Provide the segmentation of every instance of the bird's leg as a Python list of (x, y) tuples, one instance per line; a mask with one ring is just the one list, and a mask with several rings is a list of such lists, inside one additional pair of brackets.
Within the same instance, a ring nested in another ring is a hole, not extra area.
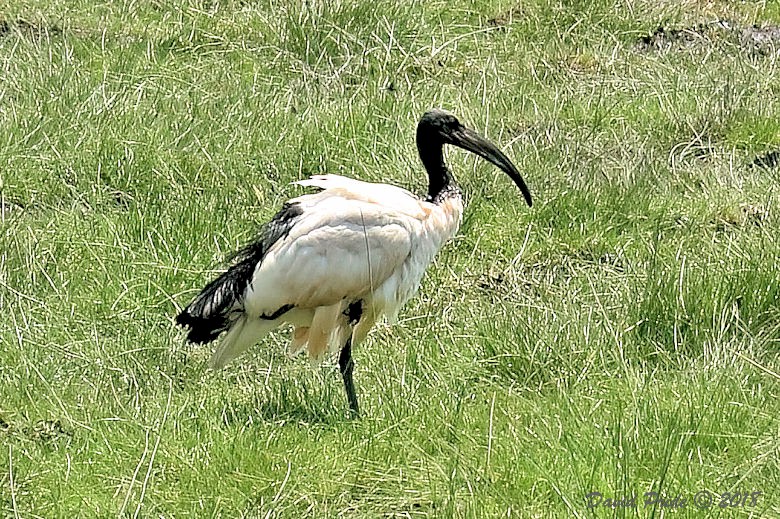
[(352, 345), (352, 339), (349, 337), (341, 350), (339, 357), (339, 365), (341, 374), (343, 379), (348, 401), (352, 413), (355, 417), (359, 415), (359, 408), (352, 375), (354, 364), (351, 353)]
[[(352, 332), (339, 353), (339, 365), (343, 380), (351, 412), (355, 416), (359, 416), (359, 408), (352, 375), (354, 364), (352, 357)], [(363, 302), (359, 300), (349, 304), (345, 310), (344, 314), (350, 326), (351, 333), (360, 320), (363, 314)]]

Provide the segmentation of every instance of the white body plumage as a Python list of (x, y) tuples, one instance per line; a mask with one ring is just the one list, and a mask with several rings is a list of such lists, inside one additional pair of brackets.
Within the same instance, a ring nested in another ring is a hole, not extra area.
[[(384, 315), (394, 321), (400, 309), (416, 292), (426, 269), (442, 246), (458, 230), (463, 210), (461, 195), (455, 193), (440, 204), (423, 201), (408, 191), (391, 185), (369, 183), (335, 175), (323, 175), (295, 183), (323, 190), (318, 193), (305, 195), (291, 200), (287, 204), (298, 204), (302, 211), (286, 236), (272, 245), (261, 263), (257, 265), (243, 298), (244, 310), (243, 322), (231, 330), (212, 358), (212, 367), (221, 367), (273, 329), (285, 323), (294, 325), (289, 353), (306, 350), (313, 361), (321, 361), (327, 351), (337, 351), (351, 332), (353, 345), (360, 343), (377, 319)], [(360, 320), (352, 330), (343, 311), (353, 301), (363, 301), (363, 310)], [(293, 309), (276, 319), (263, 319), (285, 305), (293, 305)]]

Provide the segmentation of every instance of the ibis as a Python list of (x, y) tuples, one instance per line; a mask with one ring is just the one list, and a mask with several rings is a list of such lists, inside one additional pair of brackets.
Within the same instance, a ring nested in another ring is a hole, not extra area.
[(319, 191), (289, 200), (261, 229), (257, 238), (233, 255), (232, 266), (211, 282), (177, 315), (176, 322), (188, 330), (187, 341), (200, 344), (221, 339), (210, 360), (210, 367), (220, 369), (282, 324), (291, 326), (289, 354), (305, 351), (314, 362), (321, 361), (327, 354), (339, 352), (338, 362), (351, 412), (357, 416), (359, 408), (353, 380), (352, 349), (360, 344), (381, 316), (393, 323), (402, 307), (417, 291), (426, 268), (446, 241), (458, 230), (464, 205), (461, 192), (444, 159), (444, 144), (452, 145), (474, 153), (503, 170), (519, 188), (528, 206), (532, 205), (531, 193), (516, 167), (499, 148), (446, 111), (434, 108), (423, 115), (417, 126), (416, 145), (428, 178), (428, 193), (422, 198), (394, 185), (365, 182), (333, 174), (319, 175), (295, 183)]

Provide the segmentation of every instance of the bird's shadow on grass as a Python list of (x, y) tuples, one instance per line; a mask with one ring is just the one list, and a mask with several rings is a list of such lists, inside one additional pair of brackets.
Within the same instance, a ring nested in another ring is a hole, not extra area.
[(355, 422), (357, 417), (352, 414), (344, 395), (339, 374), (333, 369), (324, 369), (320, 375), (280, 373), (275, 372), (269, 379), (266, 368), (256, 369), (247, 366), (242, 369), (215, 372), (206, 368), (203, 360), (192, 361), (186, 356), (176, 358), (170, 371), (176, 374), (179, 391), (200, 391), (205, 386), (211, 388), (207, 391), (218, 398), (213, 411), (220, 415), (223, 426), (244, 426), (256, 423), (334, 425)]
[(238, 424), (250, 424), (256, 421), (265, 423), (309, 425), (333, 425), (354, 422), (356, 417), (351, 414), (345, 399), (339, 399), (332, 390), (319, 387), (316, 392), (306, 383), (297, 382), (294, 388), (289, 388), (284, 382), (274, 387), (259, 391), (246, 400), (229, 402), (223, 412), (223, 421), (226, 426)]
[(341, 423), (346, 423), (354, 421), (346, 409), (341, 413), (330, 410), (326, 411), (320, 408), (304, 405), (270, 400), (261, 403), (255, 410), (257, 417), (265, 421), (311, 425), (335, 425)]

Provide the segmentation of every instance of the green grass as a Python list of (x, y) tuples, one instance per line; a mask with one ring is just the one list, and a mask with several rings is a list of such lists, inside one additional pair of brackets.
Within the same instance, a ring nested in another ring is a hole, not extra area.
[[(0, 511), (8, 517), (571, 517), (780, 517), (780, 244), (780, 170), (748, 167), (756, 156), (780, 148), (780, 55), (714, 39), (646, 53), (634, 43), (660, 26), (682, 28), (723, 18), (745, 25), (780, 23), (776, 3), (600, 1), (344, 2), (112, 2), (10, 0), (0, 10)], [(536, 200), (529, 211), (507, 177), (469, 155), (450, 151), (451, 165), (470, 202), (460, 232), (431, 265), (420, 292), (393, 327), (380, 325), (356, 352), (356, 380), (364, 417), (351, 421), (334, 359), (318, 369), (284, 355), (286, 336), (277, 333), (221, 373), (206, 370), (209, 347), (187, 347), (171, 318), (285, 200), (303, 191), (287, 183), (310, 174), (329, 172), (425, 190), (413, 136), (420, 114), (440, 105), (502, 145), (523, 172)], [(641, 505), (644, 491), (691, 498), (697, 492), (764, 491), (755, 506), (669, 511)], [(637, 509), (587, 509), (585, 495), (593, 490), (614, 497), (638, 494)]]

